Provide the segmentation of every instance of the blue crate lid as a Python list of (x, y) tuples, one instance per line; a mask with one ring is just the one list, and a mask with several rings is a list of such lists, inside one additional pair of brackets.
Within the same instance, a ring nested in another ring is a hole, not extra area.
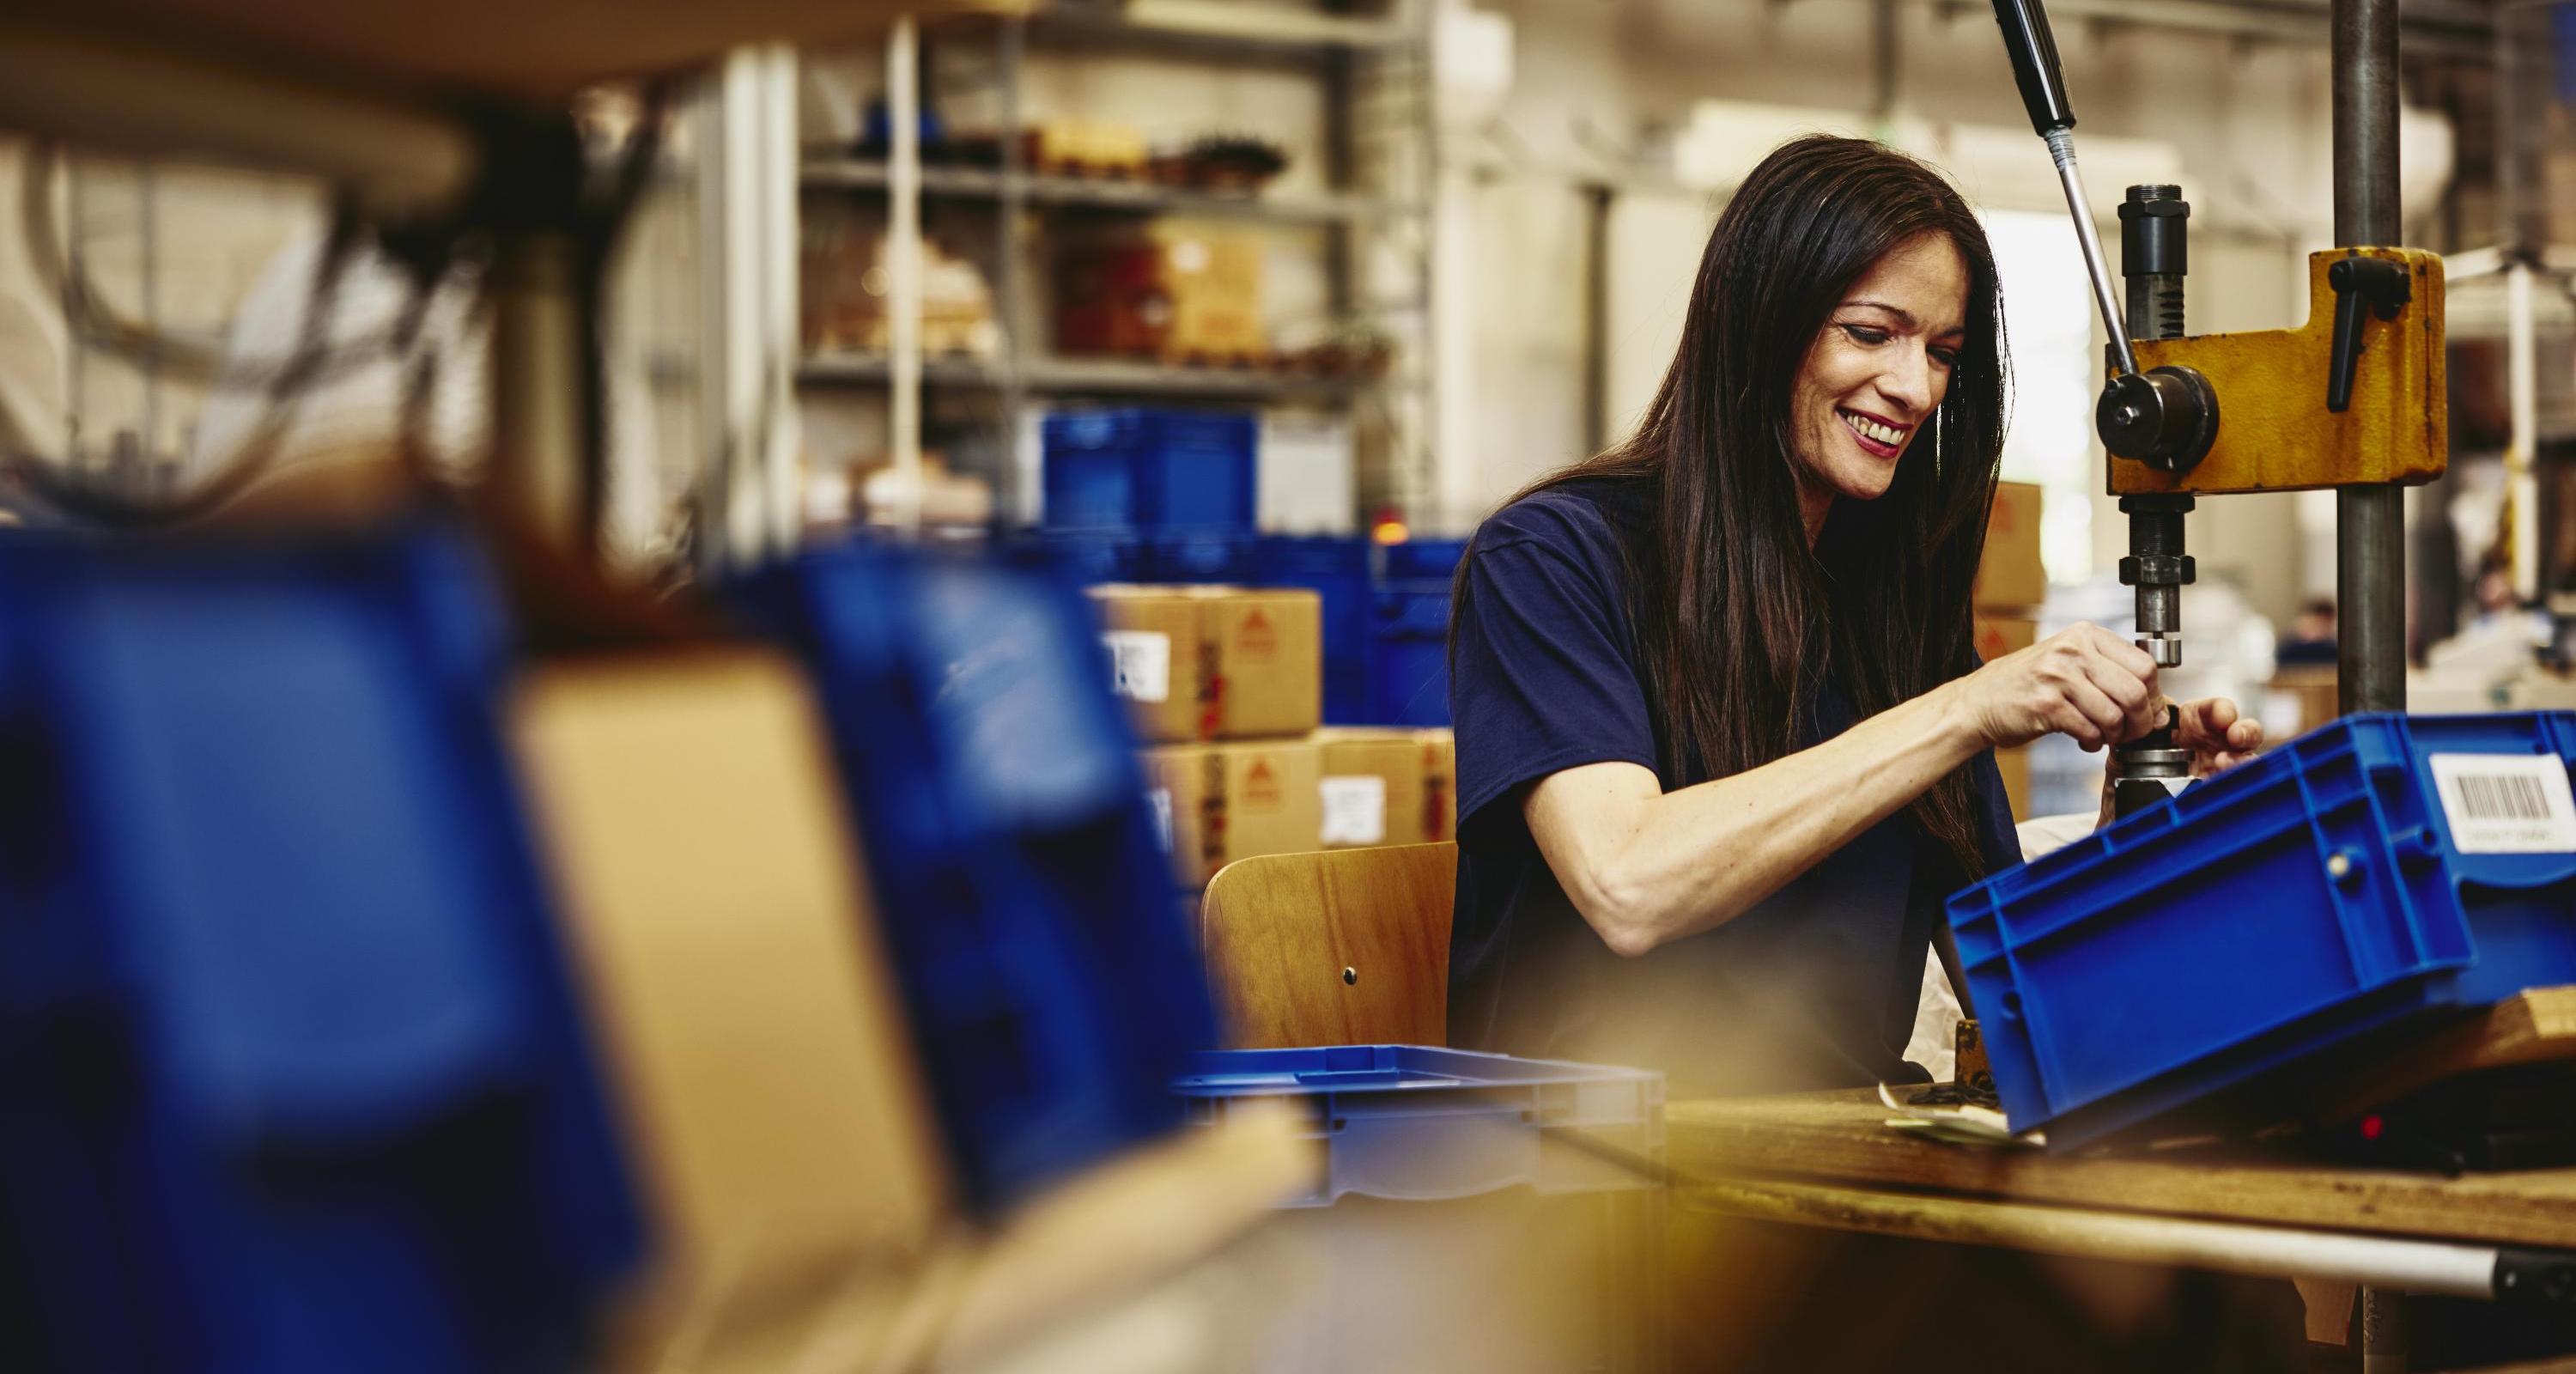
[(1194, 1122), (1221, 1120), (1226, 1103), (1247, 1099), (1293, 1099), (1308, 1104), (1311, 1133), (1325, 1144), (1326, 1172), (1314, 1188), (1284, 1204), (1319, 1207), (1349, 1194), (1417, 1201), (1462, 1198), (1525, 1185), (1547, 1194), (1656, 1188), (1662, 1181), (1664, 1077), (1655, 1071), (1402, 1045), (1358, 1045), (1201, 1052), (1173, 1082), (1173, 1091), (1194, 1104)]

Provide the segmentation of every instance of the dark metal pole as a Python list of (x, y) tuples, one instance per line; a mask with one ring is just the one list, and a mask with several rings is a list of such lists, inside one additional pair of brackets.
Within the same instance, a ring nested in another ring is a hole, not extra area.
[[(2398, 172), (2398, 0), (2334, 0), (2332, 11), (2332, 68), (2334, 231), (2338, 245), (2394, 246), (2401, 237)], [(2394, 485), (2342, 487), (2337, 495), (2339, 705), (2344, 712), (2405, 710), (2407, 664), (2405, 542), (2402, 489)]]

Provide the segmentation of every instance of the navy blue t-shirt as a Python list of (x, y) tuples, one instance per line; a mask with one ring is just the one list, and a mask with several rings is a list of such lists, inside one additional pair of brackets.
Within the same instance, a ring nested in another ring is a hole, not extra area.
[[(1664, 714), (1641, 676), (1628, 592), (1629, 567), (1650, 567), (1652, 514), (1642, 485), (1599, 478), (1553, 488), (1500, 510), (1477, 532), (1467, 568), (1467, 596), (1453, 619), (1455, 663), (1450, 689), (1457, 748), (1460, 861), (1451, 947), (1449, 1037), (1455, 1047), (1663, 1069), (1674, 1093), (1708, 1095), (1845, 1087), (1926, 1077), (1901, 1058), (1917, 1005), (1926, 952), (1945, 895), (1966, 882), (1954, 857), (1899, 810), (1733, 921), (1630, 959), (1613, 953), (1572, 906), (1533, 840), (1522, 810), (1527, 787), (1547, 775), (1580, 765), (1621, 760), (1654, 770), (1666, 792), (1707, 780), (1664, 767)], [(1980, 844), (1991, 868), (2019, 862), (2010, 813), (1991, 753), (1972, 764)], [(1848, 696), (1830, 684), (1819, 692), (1808, 743), (1821, 743), (1854, 723)]]

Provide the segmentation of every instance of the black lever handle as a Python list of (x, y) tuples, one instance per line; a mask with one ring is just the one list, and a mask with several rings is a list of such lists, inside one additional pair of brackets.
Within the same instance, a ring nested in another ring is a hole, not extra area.
[(2077, 120), (2067, 95), (2059, 57), (2041, 0), (1993, 0), (1993, 7), (2025, 106), (2036, 132), (2044, 138), (2053, 130), (2073, 128)]
[(2363, 352), (2364, 306), (2381, 320), (2393, 319), (2411, 299), (2411, 279), (2404, 265), (2386, 260), (2354, 256), (2338, 260), (2329, 266), (2328, 284), (2336, 299), (2327, 402), (2328, 411), (2340, 414), (2348, 410), (2359, 359)]

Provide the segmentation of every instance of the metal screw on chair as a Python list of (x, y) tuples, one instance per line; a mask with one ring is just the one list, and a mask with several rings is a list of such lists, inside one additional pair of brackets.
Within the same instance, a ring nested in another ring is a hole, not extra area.
[(1347, 985), (1355, 986), (1359, 976), (1355, 967), (1346, 967), (1342, 972), (1342, 981)]

